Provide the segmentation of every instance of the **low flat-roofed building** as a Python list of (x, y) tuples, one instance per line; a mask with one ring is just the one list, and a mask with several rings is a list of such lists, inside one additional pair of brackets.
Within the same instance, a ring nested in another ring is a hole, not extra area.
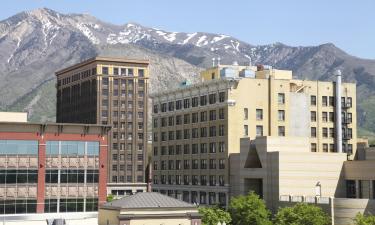
[(7, 222), (19, 219), (32, 221), (37, 220), (44, 221), (52, 216), (47, 216), (55, 213), (57, 218), (71, 217), (73, 212), (88, 213), (93, 219), (97, 217), (98, 206), (106, 202), (106, 189), (108, 138), (108, 132), (111, 126), (78, 124), (40, 123), (8, 122), (0, 122), (0, 212)]
[(174, 198), (155, 192), (143, 192), (107, 203), (100, 207), (99, 212), (98, 225), (105, 225), (109, 224), (114, 225), (152, 225), (156, 224), (171, 225), (201, 225), (201, 217), (196, 206)]
[(27, 118), (28, 114), (25, 112), (0, 112), (0, 122), (27, 122)]
[(323, 208), (332, 218), (332, 225), (344, 225), (351, 224), (357, 213), (375, 214), (375, 149), (366, 147), (358, 150), (358, 160), (348, 160), (348, 156), (344, 153), (309, 152), (309, 138), (297, 137), (269, 137), (259, 137), (254, 140), (247, 138), (241, 138), (241, 152), (236, 154), (231, 154), (230, 161), (231, 196), (242, 195), (252, 191), (262, 196), (269, 208), (275, 213), (279, 207), (289, 206), (298, 202), (302, 202), (316, 204)]

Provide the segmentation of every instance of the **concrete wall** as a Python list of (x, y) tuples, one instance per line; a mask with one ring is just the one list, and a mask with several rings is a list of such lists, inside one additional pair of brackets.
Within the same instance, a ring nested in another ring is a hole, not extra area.
[(98, 225), (118, 225), (119, 223), (118, 217), (120, 211), (118, 210), (103, 209), (99, 209), (98, 216)]
[(368, 214), (374, 214), (375, 210), (375, 200), (363, 199), (358, 199), (336, 198), (333, 200), (334, 210), (334, 225), (347, 225), (354, 224), (353, 222), (353, 218), (355, 217), (357, 213)]
[(290, 118), (291, 118), (289, 121), (290, 133), (288, 133), (292, 136), (301, 137), (310, 137), (310, 112), (309, 107), (310, 103), (308, 94), (302, 93), (290, 93), (290, 98), (291, 102), (289, 106)]

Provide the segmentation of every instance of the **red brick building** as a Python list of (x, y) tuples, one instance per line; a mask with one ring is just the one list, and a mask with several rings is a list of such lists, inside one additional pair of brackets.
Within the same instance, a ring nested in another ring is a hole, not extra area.
[(98, 205), (103, 204), (106, 200), (108, 133), (111, 127), (98, 125), (70, 124), (50, 124), (15, 122), (0, 122), (0, 214), (48, 213), (69, 212), (84, 212), (97, 211)]

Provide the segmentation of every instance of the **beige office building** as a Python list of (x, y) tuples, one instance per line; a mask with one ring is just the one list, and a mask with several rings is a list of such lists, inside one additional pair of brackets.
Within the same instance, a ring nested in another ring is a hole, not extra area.
[(111, 125), (112, 129), (110, 133), (108, 157), (108, 179), (107, 192), (112, 194), (121, 196), (131, 194), (135, 192), (145, 191), (146, 187), (145, 176), (145, 164), (147, 149), (147, 108), (149, 73), (149, 60), (138, 60), (121, 58), (95, 57), (56, 72), (57, 80), (57, 122), (64, 123), (82, 123), (105, 124)]
[[(356, 88), (354, 83), (341, 83), (341, 75), (337, 87), (335, 82), (311, 81), (293, 79), (291, 71), (276, 70), (271, 68), (231, 65), (220, 65), (201, 72), (202, 82), (153, 95), (153, 190), (158, 191), (188, 201), (203, 204), (214, 204), (227, 205), (231, 189), (233, 185), (229, 172), (229, 155), (240, 152), (240, 139), (245, 137), (252, 140), (261, 136), (289, 137), (290, 136), (307, 138), (309, 144), (308, 151), (321, 153), (330, 152), (347, 152), (349, 157), (353, 157), (356, 149)], [(336, 138), (336, 133), (342, 134), (342, 138)]]

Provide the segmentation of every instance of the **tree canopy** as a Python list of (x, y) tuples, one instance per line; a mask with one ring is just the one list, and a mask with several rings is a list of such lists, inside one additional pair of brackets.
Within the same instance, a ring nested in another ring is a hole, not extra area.
[(303, 203), (299, 203), (291, 207), (280, 208), (277, 213), (275, 217), (274, 224), (277, 225), (327, 225), (331, 223), (330, 217), (318, 206)]
[(272, 223), (270, 219), (270, 213), (266, 206), (264, 200), (260, 199), (258, 195), (253, 192), (249, 192), (249, 194), (245, 196), (240, 196), (232, 198), (230, 202), (229, 209), (230, 214), (232, 218), (232, 224), (235, 225), (271, 225)]
[(202, 216), (202, 224), (205, 225), (217, 225), (219, 221), (221, 223), (225, 222), (227, 224), (229, 224), (231, 222), (231, 218), (230, 214), (226, 211), (217, 207), (200, 207), (199, 210), (199, 212)]

